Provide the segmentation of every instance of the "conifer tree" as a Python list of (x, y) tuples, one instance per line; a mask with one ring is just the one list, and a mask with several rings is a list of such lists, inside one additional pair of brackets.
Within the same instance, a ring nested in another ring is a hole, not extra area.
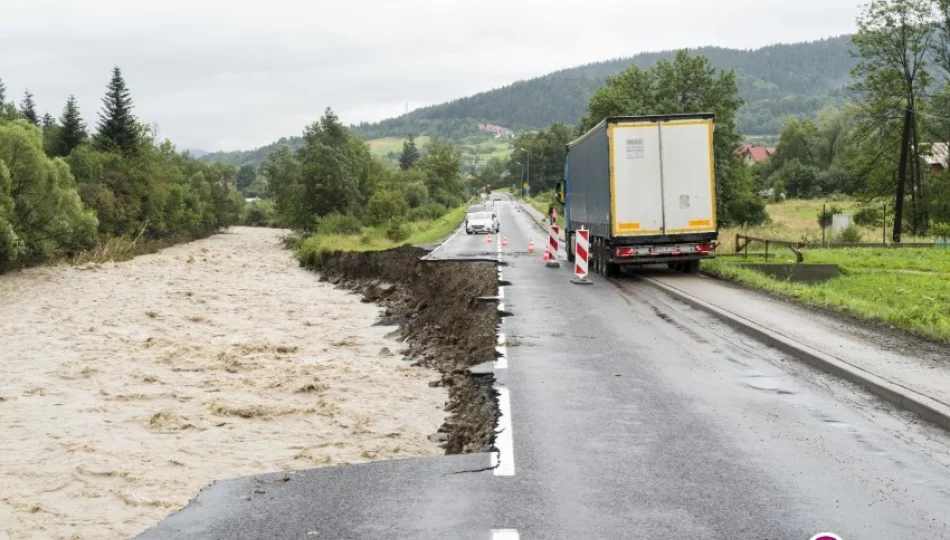
[(119, 67), (114, 67), (112, 79), (108, 85), (106, 96), (102, 99), (103, 107), (99, 113), (98, 130), (96, 137), (96, 144), (102, 150), (117, 149), (127, 154), (131, 154), (135, 151), (137, 139), (136, 133), (135, 118), (132, 114), (133, 106), (129, 91), (123, 78)]

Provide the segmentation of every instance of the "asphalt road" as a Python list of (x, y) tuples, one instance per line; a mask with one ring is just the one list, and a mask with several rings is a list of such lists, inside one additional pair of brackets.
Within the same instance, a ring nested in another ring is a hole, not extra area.
[(280, 474), (225, 482), (205, 490), (193, 504), (142, 538), (440, 538), (607, 539), (669, 537), (697, 539), (805, 539), (827, 530), (847, 539), (950, 538), (950, 436), (854, 387), (792, 360), (663, 295), (633, 275), (609, 282), (592, 275), (593, 286), (572, 286), (570, 265), (547, 269), (539, 253), (527, 254), (529, 239), (541, 247), (547, 235), (512, 202), (498, 205), (506, 249), (480, 235), (457, 234), (432, 256), (438, 258), (501, 258), (505, 306), (506, 367), (496, 367), (496, 378), (510, 412), (502, 423), (511, 448), (501, 448), (499, 468), (484, 470), (491, 463), (487, 454), (371, 464), (295, 473), (285, 483)]

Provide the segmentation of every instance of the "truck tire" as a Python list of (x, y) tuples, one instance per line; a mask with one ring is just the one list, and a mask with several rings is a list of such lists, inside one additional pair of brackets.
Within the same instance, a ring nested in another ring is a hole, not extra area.
[(620, 273), (620, 265), (616, 263), (611, 263), (607, 262), (605, 265), (605, 277), (610, 278), (615, 278), (619, 277)]
[(575, 262), (576, 258), (573, 248), (573, 242), (574, 234), (568, 234), (565, 241), (566, 243), (565, 248), (567, 261), (573, 263)]
[(699, 273), (700, 267), (700, 260), (692, 260), (694, 261), (689, 261), (685, 263), (684, 272), (688, 274), (695, 274)]

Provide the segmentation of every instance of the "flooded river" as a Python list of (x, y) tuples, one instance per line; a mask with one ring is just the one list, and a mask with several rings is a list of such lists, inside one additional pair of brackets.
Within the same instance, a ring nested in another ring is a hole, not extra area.
[(38, 268), (0, 276), (0, 478), (0, 539), (84, 539), (127, 538), (141, 532), (184, 505), (212, 480), (264, 472), (384, 459), (441, 454), (441, 450), (426, 439), (443, 421), (444, 390), (427, 386), (437, 374), (410, 366), (380, 349), (398, 350), (401, 345), (385, 337), (394, 328), (373, 326), (380, 309), (329, 285), (297, 266), (280, 243), (281, 230), (236, 228), (227, 233), (116, 264)]

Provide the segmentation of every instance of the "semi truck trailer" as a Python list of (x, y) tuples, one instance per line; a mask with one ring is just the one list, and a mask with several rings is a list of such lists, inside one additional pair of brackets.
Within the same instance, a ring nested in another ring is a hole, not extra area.
[(713, 146), (714, 118), (712, 114), (687, 114), (606, 118), (581, 137), (568, 144), (564, 181), (560, 191), (565, 210), (566, 249), (569, 260), (574, 261), (576, 250), (576, 231), (583, 229), (589, 230), (590, 244), (589, 265), (593, 272), (609, 277), (617, 276), (622, 265), (666, 264), (672, 269), (688, 272), (698, 272), (701, 259), (712, 259), (718, 234), (716, 208), (716, 190)]

